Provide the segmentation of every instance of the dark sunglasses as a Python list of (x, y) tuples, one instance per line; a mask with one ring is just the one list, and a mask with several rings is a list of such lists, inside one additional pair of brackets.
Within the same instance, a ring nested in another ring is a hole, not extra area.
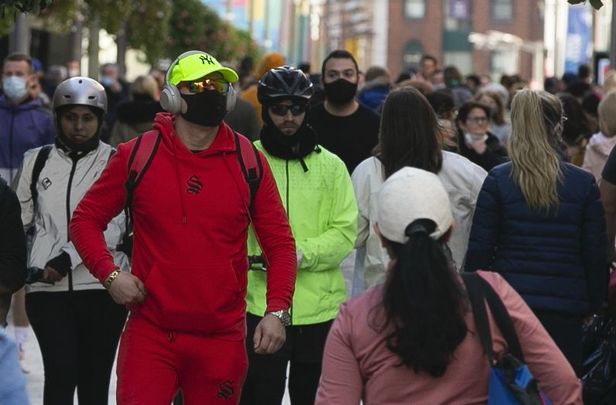
[(298, 116), (306, 111), (306, 105), (300, 104), (285, 105), (279, 104), (274, 104), (269, 107), (271, 112), (276, 115), (281, 116), (286, 116), (289, 110), (293, 116)]

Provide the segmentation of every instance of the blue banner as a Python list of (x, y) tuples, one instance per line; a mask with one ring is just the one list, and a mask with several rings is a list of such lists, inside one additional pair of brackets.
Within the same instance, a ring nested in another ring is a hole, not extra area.
[(592, 33), (592, 12), (590, 8), (583, 4), (581, 5), (569, 6), (568, 13), (567, 35), (565, 53), (565, 72), (572, 72), (576, 73), (580, 65), (589, 63), (589, 57), (591, 49)]

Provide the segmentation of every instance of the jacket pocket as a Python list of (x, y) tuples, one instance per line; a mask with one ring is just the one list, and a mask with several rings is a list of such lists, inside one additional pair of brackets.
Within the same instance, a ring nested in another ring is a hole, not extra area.
[(204, 334), (223, 333), (243, 322), (244, 305), (236, 276), (230, 262), (220, 261), (212, 261), (198, 266), (180, 266), (169, 263), (161, 263), (155, 264), (145, 282), (146, 289), (155, 321), (163, 328), (171, 330)]

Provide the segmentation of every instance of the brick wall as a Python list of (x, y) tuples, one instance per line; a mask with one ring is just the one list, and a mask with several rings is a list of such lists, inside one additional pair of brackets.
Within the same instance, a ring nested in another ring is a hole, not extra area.
[[(442, 35), (444, 20), (444, 8), (442, 0), (426, 0), (426, 15), (424, 19), (418, 20), (408, 19), (404, 12), (404, 0), (389, 0), (388, 67), (395, 79), (402, 68), (402, 55), (405, 44), (411, 40), (417, 40), (421, 42), (425, 53), (434, 54), (441, 62), (443, 59)], [(490, 0), (472, 0), (472, 31), (482, 33), (492, 29), (513, 34), (527, 41), (535, 41), (543, 39), (543, 28), (536, 0), (513, 0), (513, 15), (510, 21), (492, 21), (491, 16)], [(474, 50), (473, 55), (474, 70), (478, 73), (489, 73), (490, 59), (488, 51)], [(519, 72), (524, 78), (529, 79), (532, 71), (532, 60), (530, 55), (522, 52), (519, 59)]]

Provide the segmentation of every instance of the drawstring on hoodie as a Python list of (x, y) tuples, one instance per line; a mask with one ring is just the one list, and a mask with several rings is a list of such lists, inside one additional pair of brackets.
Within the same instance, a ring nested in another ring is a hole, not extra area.
[(304, 172), (308, 172), (308, 168), (303, 158), (299, 158), (299, 162), (302, 167), (302, 168)]

